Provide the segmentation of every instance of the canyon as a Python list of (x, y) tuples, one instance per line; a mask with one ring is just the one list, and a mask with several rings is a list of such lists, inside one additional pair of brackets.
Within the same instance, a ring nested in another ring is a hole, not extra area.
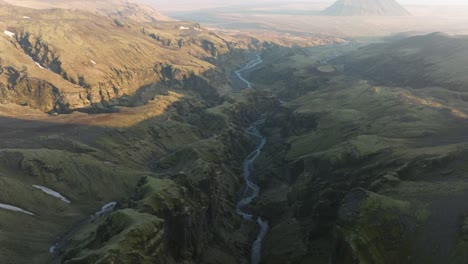
[(95, 1), (83, 7), (77, 2), (30, 0), (13, 6), (10, 0), (0, 3), (0, 25), (4, 28), (0, 46), (0, 263), (72, 263), (202, 263), (206, 264), (361, 263), (466, 263), (467, 215), (466, 138), (468, 108), (466, 91), (467, 37), (441, 33), (395, 35), (376, 39), (345, 38), (321, 34), (288, 35), (230, 32), (208, 28), (196, 23), (171, 19), (148, 7), (133, 2), (115, 1), (115, 6), (106, 10), (109, 0)]

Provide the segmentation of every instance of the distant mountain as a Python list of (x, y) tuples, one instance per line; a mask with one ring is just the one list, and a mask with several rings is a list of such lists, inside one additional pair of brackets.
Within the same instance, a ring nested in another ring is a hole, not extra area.
[(334, 4), (329, 7), (322, 12), (323, 15), (334, 16), (406, 16), (411, 14), (396, 1), (394, 0), (337, 0)]
[(156, 10), (148, 6), (139, 3), (139, 2), (128, 0), (5, 0), (0, 3), (5, 2), (17, 6), (21, 6), (30, 8), (41, 9), (61, 8), (62, 9), (74, 9), (83, 10), (118, 19), (130, 19), (139, 22), (167, 21), (171, 19), (163, 15)]

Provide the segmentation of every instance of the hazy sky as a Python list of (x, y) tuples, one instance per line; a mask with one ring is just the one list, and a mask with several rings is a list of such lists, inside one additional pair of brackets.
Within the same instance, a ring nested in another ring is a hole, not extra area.
[[(248, 5), (249, 6), (260, 4), (266, 4), (266, 6), (270, 6), (274, 3), (294, 3), (292, 2), (301, 3), (329, 3), (330, 5), (336, 0), (238, 0), (234, 1), (230, 0), (137, 0), (139, 1), (151, 5), (156, 8), (167, 14), (171, 13), (184, 12), (203, 9), (207, 9), (219, 7), (238, 6)], [(414, 5), (437, 6), (439, 5), (444, 6), (468, 6), (468, 0), (396, 0), (403, 5)]]
[[(189, 1), (185, 0), (139, 0), (143, 2), (159, 5), (157, 4), (171, 4), (176, 5), (180, 3), (192, 3), (195, 7), (199, 3), (207, 3), (207, 2), (220, 4), (221, 3), (229, 5), (236, 3), (237, 4), (249, 3), (262, 2), (334, 2), (334, 0), (237, 0), (234, 2), (231, 0), (193, 0)], [(396, 0), (400, 3), (406, 5), (410, 4), (425, 5), (468, 5), (468, 0)]]
[[(468, 5), (468, 1), (466, 0), (398, 0), (396, 1), (402, 4), (409, 4), (428, 5)], [(310, 0), (313, 2), (332, 2), (335, 0)], [(298, 1), (296, 0), (283, 0), (286, 1)], [(303, 0), (301, 1), (307, 2), (307, 0)]]
[(466, 0), (401, 0), (397, 1), (400, 2), (402, 4), (414, 4), (429, 5), (427, 4), (434, 5), (468, 5), (468, 1)]
[[(468, 0), (397, 0), (399, 3), (404, 4), (409, 4), (428, 5), (468, 5)], [(279, 2), (285, 1), (283, 2), (334, 2), (334, 0), (275, 0)], [(257, 0), (251, 0), (253, 1), (248, 1), (250, 2), (254, 2)], [(264, 0), (259, 0), (262, 1)]]

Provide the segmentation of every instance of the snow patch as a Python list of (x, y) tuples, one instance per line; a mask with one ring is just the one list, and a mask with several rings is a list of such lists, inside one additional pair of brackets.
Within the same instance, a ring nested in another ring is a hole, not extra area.
[(33, 185), (33, 187), (34, 187), (41, 190), (47, 194), (51, 195), (52, 196), (61, 200), (66, 203), (70, 203), (71, 202), (59, 193), (53, 190), (43, 186), (37, 185)]
[(5, 29), (4, 34), (12, 38), (15, 36), (15, 33), (14, 33), (10, 31), (6, 30)]
[(40, 63), (36, 61), (30, 56), (28, 56), (35, 64), (37, 66), (41, 69), (49, 70), (50, 72), (50, 69), (43, 67)]
[(27, 16), (23, 16), (24, 19), (31, 19), (31, 17)]
[(188, 30), (189, 28), (190, 27), (181, 26), (180, 25), (179, 30)]
[(53, 254), (55, 252), (56, 246), (54, 245), (49, 248), (49, 253)]
[(103, 206), (102, 206), (101, 210), (97, 212), (91, 216), (92, 218), (100, 216), (104, 214), (106, 214), (112, 212), (117, 204), (117, 202), (112, 202), (108, 203)]
[(43, 69), (46, 69), (44, 67), (37, 62), (34, 63), (40, 68)]
[(192, 28), (195, 30), (201, 32), (202, 32), (204, 31), (198, 28)]
[(90, 60), (90, 62), (94, 65), (98, 64), (93, 60)]
[(10, 205), (0, 203), (0, 208), (5, 209), (11, 211), (20, 212), (25, 214), (32, 215), (33, 217), (34, 213), (27, 211), (18, 207), (17, 207)]

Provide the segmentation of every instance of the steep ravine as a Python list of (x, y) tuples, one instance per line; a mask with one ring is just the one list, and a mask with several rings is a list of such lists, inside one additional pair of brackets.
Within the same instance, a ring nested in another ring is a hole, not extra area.
[[(262, 150), (266, 143), (266, 137), (262, 135), (258, 128), (266, 121), (261, 119), (253, 123), (246, 131), (247, 134), (257, 139), (258, 142), (254, 150), (247, 156), (243, 162), (243, 175), (245, 182), (245, 189), (241, 198), (237, 204), (237, 213), (242, 216), (245, 220), (256, 221), (259, 227), (259, 230), (255, 240), (252, 244), (251, 255), (251, 264), (256, 264), (260, 263), (261, 258), (262, 244), (264, 239), (267, 234), (269, 227), (269, 225), (267, 221), (259, 216), (255, 216), (247, 211), (246, 207), (250, 205), (260, 194), (260, 187), (255, 182), (253, 175), (253, 163), (258, 158), (262, 151)], [(260, 54), (257, 54), (254, 59), (248, 62), (242, 69), (235, 71), (236, 74), (239, 79), (246, 84), (248, 89), (252, 88), (253, 84), (244, 77), (242, 73), (247, 70), (251, 70), (263, 62)]]
[[(168, 127), (150, 122), (142, 127), (132, 128), (127, 134), (147, 135), (148, 163), (151, 173), (141, 179), (132, 196), (119, 202), (115, 212), (98, 217), (87, 223), (68, 238), (64, 248), (60, 249), (60, 261), (70, 263), (93, 263), (99, 260), (105, 263), (119, 258), (130, 263), (141, 257), (143, 263), (249, 263), (252, 244), (258, 232), (254, 223), (246, 223), (236, 213), (236, 203), (239, 191), (243, 186), (242, 169), (242, 160), (255, 147), (255, 143), (244, 130), (252, 121), (275, 105), (270, 97), (251, 90), (241, 102), (229, 101), (208, 109), (206, 105), (197, 109), (197, 101), (181, 102), (174, 106), (172, 119), (179, 120)], [(161, 144), (170, 148), (159, 151), (150, 148)], [(190, 125), (196, 134), (184, 135)], [(111, 250), (117, 246), (119, 252)], [(186, 139), (188, 135), (194, 139)]]
[(266, 139), (259, 131), (257, 127), (262, 124), (265, 120), (260, 120), (253, 123), (245, 132), (259, 141), (254, 151), (249, 154), (243, 163), (243, 174), (246, 186), (241, 199), (237, 204), (237, 211), (245, 220), (256, 221), (259, 227), (259, 230), (255, 240), (252, 244), (251, 257), (251, 263), (256, 264), (260, 263), (263, 239), (267, 234), (269, 227), (268, 222), (259, 216), (255, 216), (247, 212), (245, 208), (252, 203), (254, 199), (258, 197), (260, 193), (260, 187), (254, 182), (253, 175), (253, 162), (257, 159), (266, 143)]

